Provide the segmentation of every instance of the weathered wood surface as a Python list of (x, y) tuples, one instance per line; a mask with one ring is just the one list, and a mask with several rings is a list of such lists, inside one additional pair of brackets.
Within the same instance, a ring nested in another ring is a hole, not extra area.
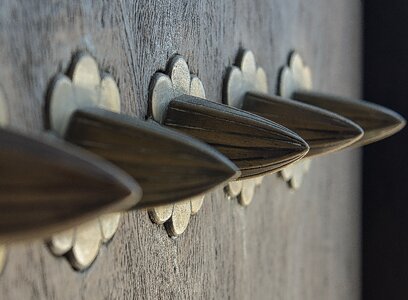
[[(120, 229), (112, 241), (103, 248), (93, 266), (83, 273), (74, 272), (65, 259), (53, 257), (42, 241), (10, 247), (7, 264), (0, 278), (1, 299), (128, 299), (143, 298), (266, 299), (356, 299), (359, 295), (359, 257), (360, 159), (357, 151), (346, 151), (315, 160), (301, 188), (297, 192), (290, 191), (285, 183), (274, 174), (266, 178), (250, 206), (245, 209), (235, 201), (226, 200), (222, 189), (207, 195), (201, 211), (193, 218), (185, 233), (176, 240), (170, 239), (162, 226), (153, 225), (145, 211), (131, 213), (125, 216)], [(360, 1), (347, 0), (199, 1), (153, 1), (149, 4), (144, 1), (28, 1), (2, 0), (0, 14), (0, 82), (10, 109), (10, 124), (26, 132), (40, 131), (43, 126), (43, 106), (48, 82), (58, 71), (65, 70), (74, 51), (87, 49), (106, 71), (110, 71), (119, 84), (124, 112), (142, 118), (147, 114), (149, 78), (159, 69), (163, 70), (170, 56), (178, 52), (187, 59), (190, 68), (204, 82), (208, 99), (221, 99), (222, 82), (226, 67), (234, 61), (239, 46), (254, 50), (258, 62), (267, 71), (270, 87), (275, 87), (279, 67), (283, 65), (290, 50), (296, 48), (312, 68), (314, 86), (319, 90), (355, 97), (359, 95), (360, 77)]]

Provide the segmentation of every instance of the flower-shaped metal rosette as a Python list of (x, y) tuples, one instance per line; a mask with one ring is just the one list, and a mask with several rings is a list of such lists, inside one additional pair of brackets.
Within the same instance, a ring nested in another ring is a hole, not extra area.
[[(252, 51), (246, 50), (241, 53), (236, 66), (232, 66), (229, 70), (224, 87), (224, 93), (223, 98), (226, 103), (234, 107), (241, 108), (245, 95), (248, 91), (252, 91), (264, 93), (268, 93), (268, 84), (266, 74), (264, 70), (256, 65), (255, 57)], [(236, 197), (241, 205), (246, 206), (250, 204), (254, 195), (256, 186), (259, 186), (262, 182), (264, 176), (259, 176), (259, 177), (251, 179), (239, 181), (232, 181), (227, 185), (226, 190), (229, 197)]]
[[(290, 99), (294, 92), (298, 90), (312, 90), (312, 80), (311, 69), (306, 65), (304, 63), (301, 57), (297, 52), (293, 51), (289, 56), (288, 64), (281, 69), (278, 82), (277, 91), (278, 95)], [(310, 159), (305, 158), (300, 161), (285, 168), (280, 173), (281, 177), (294, 189), (298, 189), (301, 185), (304, 175), (308, 172), (311, 163)]]
[[(120, 112), (120, 94), (116, 83), (110, 75), (106, 73), (101, 73), (97, 64), (94, 58), (84, 53), (80, 53), (74, 57), (73, 66), (66, 76), (61, 74), (56, 77), (51, 90), (48, 112), (50, 123), (49, 125), (52, 130), (61, 137), (63, 138), (71, 116), (77, 109), (96, 107), (102, 108), (116, 112)], [(61, 255), (66, 254), (74, 268), (79, 269), (84, 269), (91, 265), (95, 259), (99, 251), (100, 245), (112, 238), (116, 231), (120, 221), (121, 213), (112, 213), (100, 217), (95, 220), (82, 225), (75, 228), (53, 236), (47, 241), (52, 252), (56, 255)]]
[(111, 214), (107, 214), (69, 230), (53, 235), (48, 241), (49, 247), (53, 254), (58, 256), (65, 255), (69, 260), (73, 267), (78, 270), (82, 270), (90, 266), (97, 256), (99, 252), (101, 244), (108, 242), (115, 234), (119, 225), (121, 215), (118, 213), (113, 213)]
[[(155, 74), (156, 78), (151, 94), (154, 95), (151, 102), (151, 110), (153, 118), (160, 123), (163, 119), (164, 115), (168, 103), (173, 99), (182, 95), (190, 95), (205, 99), (205, 91), (201, 80), (197, 77), (190, 74), (189, 68), (185, 60), (177, 56), (171, 62), (168, 68), (168, 74), (160, 73)], [(176, 237), (184, 232), (188, 225), (191, 216), (197, 214), (201, 207), (204, 199), (204, 195), (200, 195), (174, 204), (160, 206), (149, 209), (149, 215), (152, 221), (157, 224), (164, 224), (169, 236)]]
[(247, 206), (251, 203), (255, 193), (256, 188), (262, 184), (263, 178), (265, 176), (260, 176), (245, 180), (231, 181), (225, 188), (225, 189), (229, 198), (237, 197), (239, 203), (243, 206)]
[(150, 218), (154, 223), (159, 224), (164, 224), (164, 225), (170, 237), (176, 237), (182, 234), (186, 229), (189, 223), (191, 216), (196, 215), (201, 208), (205, 195), (195, 197), (170, 205), (165, 205), (152, 208), (148, 211)]
[(231, 66), (228, 72), (228, 76), (226, 78), (226, 82), (224, 86), (224, 93), (223, 98), (226, 103), (227, 104), (234, 107), (241, 108), (245, 97), (246, 93), (251, 91), (253, 92), (268, 93), (268, 85), (266, 73), (263, 68), (257, 66), (254, 54), (249, 50), (245, 50), (240, 55), (236, 66)]
[(52, 87), (50, 98), (48, 111), (49, 119), (51, 129), (62, 137), (69, 123), (69, 120), (73, 112), (81, 108), (98, 107), (120, 113), (120, 94), (116, 83), (110, 75), (104, 72), (101, 73), (97, 64), (94, 58), (84, 53), (78, 53), (75, 57), (72, 63), (72, 68), (69, 70), (67, 75), (59, 74), (54, 80)]

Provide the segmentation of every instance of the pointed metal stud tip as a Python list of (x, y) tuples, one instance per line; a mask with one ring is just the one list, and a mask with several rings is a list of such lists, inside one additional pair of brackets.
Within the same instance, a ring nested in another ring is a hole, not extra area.
[(303, 157), (309, 150), (307, 143), (299, 136), (285, 127), (253, 114), (225, 105), (206, 100), (203, 85), (197, 77), (191, 76), (187, 65), (183, 58), (176, 55), (169, 64), (168, 74), (156, 73), (151, 83), (150, 106), (152, 117), (158, 122), (170, 128), (180, 131), (203, 141), (218, 150), (239, 167), (241, 174), (240, 179), (253, 177), (277, 171)]
[[(363, 131), (358, 125), (343, 117), (332, 112), (291, 100), (287, 97), (271, 96), (267, 94), (268, 88), (266, 75), (262, 68), (257, 66), (254, 55), (251, 50), (243, 50), (238, 57), (237, 66), (230, 67), (224, 85), (224, 101), (230, 105), (253, 113), (280, 124), (299, 134), (308, 144), (310, 149), (306, 156), (311, 157), (325, 154), (339, 150), (353, 143), (362, 137)], [(283, 68), (280, 74), (280, 90), (284, 91), (291, 90), (300, 86), (311, 88), (311, 77), (310, 70), (303, 63), (298, 55), (292, 54), (289, 63), (290, 67)]]
[(256, 114), (285, 126), (297, 133), (307, 142), (310, 147), (307, 157), (313, 157), (330, 153), (344, 148), (358, 141), (363, 135), (363, 130), (355, 123), (335, 113), (320, 108), (277, 96), (270, 96), (262, 94), (249, 92), (245, 96), (243, 104), (243, 109)]
[(227, 106), (191, 96), (183, 95), (173, 100), (169, 103), (163, 124), (171, 128), (179, 130), (187, 134), (204, 141), (225, 155), (240, 168), (242, 179), (277, 171), (301, 158), (308, 152), (309, 148), (306, 142), (296, 134), (284, 127), (253, 114)]
[(363, 137), (349, 146), (354, 147), (363, 146), (385, 138), (401, 130), (405, 125), (405, 121), (403, 117), (388, 109), (378, 105), (364, 101), (354, 101), (350, 99), (316, 92), (312, 91), (312, 78), (311, 69), (305, 65), (300, 55), (296, 52), (292, 52), (289, 57), (289, 64), (282, 69), (278, 86), (278, 93), (286, 98), (290, 98), (331, 111), (349, 119), (360, 126), (364, 131)]
[(6, 243), (26, 238), (40, 238), (71, 227), (106, 212), (127, 209), (136, 205), (141, 198), (141, 190), (137, 183), (125, 173), (114, 166), (80, 149), (54, 139), (50, 139), (42, 137), (30, 138), (11, 131), (0, 129), (0, 175), (2, 179), (0, 183), (0, 243)]
[(101, 73), (95, 60), (90, 56), (84, 53), (79, 53), (75, 58), (70, 68), (69, 76), (60, 74), (51, 85), (48, 95), (48, 122), (52, 130), (61, 137), (90, 151), (114, 163), (136, 179), (143, 189), (143, 198), (136, 208), (170, 203), (183, 200), (189, 197), (199, 195), (236, 176), (238, 169), (224, 156), (208, 146), (182, 134), (161, 127), (154, 122), (148, 122), (120, 114), (120, 96), (117, 84), (109, 74)]
[(363, 128), (364, 132), (363, 137), (352, 145), (352, 147), (357, 147), (367, 145), (383, 139), (392, 135), (398, 132), (405, 126), (406, 122), (402, 116), (395, 112), (382, 106), (365, 101), (354, 101), (346, 98), (309, 91), (297, 91), (293, 93), (293, 98), (299, 101), (313, 105), (335, 112), (348, 118)]
[(66, 140), (82, 147), (112, 162), (133, 177), (141, 186), (143, 190), (143, 197), (136, 207), (149, 207), (178, 201), (201, 194), (238, 176), (239, 172), (238, 168), (225, 157), (217, 151), (205, 144), (186, 135), (163, 127), (154, 122), (147, 122), (131, 117), (96, 108), (90, 108), (76, 111), (71, 118), (65, 137)]

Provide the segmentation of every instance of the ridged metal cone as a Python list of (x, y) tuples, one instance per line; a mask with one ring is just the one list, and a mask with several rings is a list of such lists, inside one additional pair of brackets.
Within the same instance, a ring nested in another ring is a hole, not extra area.
[(172, 100), (168, 105), (163, 124), (170, 128), (178, 130), (201, 140), (216, 148), (238, 166), (241, 172), (241, 179), (277, 171), (301, 158), (308, 152), (309, 148), (307, 144), (300, 136), (281, 125), (245, 111), (192, 96), (184, 95)]
[(46, 237), (53, 233), (69, 228), (91, 218), (106, 212), (123, 210), (135, 206), (141, 198), (141, 190), (137, 183), (125, 173), (111, 164), (87, 152), (55, 139), (47, 139), (39, 136), (35, 139), (7, 130), (0, 129), (0, 242), (8, 242), (28, 238), (35, 238)]
[(363, 130), (355, 123), (335, 113), (310, 105), (277, 96), (272, 96), (255, 93), (247, 93), (244, 99), (243, 105), (243, 109), (259, 115), (283, 125), (300, 135), (308, 144), (310, 148), (307, 157), (322, 155), (337, 151), (346, 147), (358, 141), (363, 135)]
[(65, 138), (69, 142), (76, 144), (110, 161), (125, 171), (139, 182), (143, 190), (143, 197), (136, 207), (145, 207), (171, 203), (201, 194), (239, 175), (239, 171), (237, 167), (218, 151), (195, 139), (175, 131), (163, 127), (152, 121), (146, 121), (96, 108), (76, 111), (71, 119)]
[(380, 140), (390, 136), (401, 130), (405, 126), (406, 122), (402, 116), (395, 112), (382, 106), (365, 101), (353, 101), (349, 99), (321, 93), (305, 91), (299, 91), (293, 94), (293, 98), (302, 102), (317, 106), (337, 113), (351, 120), (361, 126), (364, 131), (364, 136), (358, 141), (352, 145), (354, 147), (363, 146)]

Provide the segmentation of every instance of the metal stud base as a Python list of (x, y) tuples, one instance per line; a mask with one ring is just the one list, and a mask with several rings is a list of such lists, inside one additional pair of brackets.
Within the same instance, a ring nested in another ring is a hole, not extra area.
[[(238, 66), (233, 66), (229, 69), (223, 91), (223, 100), (225, 104), (238, 108), (241, 108), (244, 100), (245, 94), (250, 91), (264, 93), (268, 93), (268, 84), (266, 74), (264, 70), (256, 65), (255, 57), (252, 51), (247, 50), (242, 52), (238, 60)], [(248, 206), (252, 201), (255, 191), (255, 187), (261, 185), (264, 176), (260, 176), (256, 178), (246, 180), (230, 182), (226, 188), (226, 191), (229, 197), (236, 197), (241, 205)]]
[[(168, 103), (173, 99), (182, 95), (190, 95), (205, 99), (205, 91), (201, 80), (197, 77), (191, 75), (186, 61), (180, 56), (175, 56), (171, 61), (168, 74), (160, 73), (155, 73), (151, 87), (151, 97), (150, 101), (152, 117), (157, 122), (162, 123)], [(169, 236), (176, 237), (182, 234), (187, 228), (191, 216), (197, 214), (201, 207), (204, 199), (204, 195), (200, 195), (175, 204), (165, 205), (152, 208), (148, 211), (150, 217), (153, 222), (157, 224), (164, 224)]]
[[(240, 55), (237, 66), (232, 66), (227, 75), (226, 82), (224, 86), (224, 93), (223, 98), (225, 103), (234, 107), (241, 108), (243, 104), (245, 96), (248, 92), (268, 93), (268, 85), (266, 73), (262, 68), (257, 66), (254, 54), (249, 50), (245, 50)], [(299, 54), (294, 52), (290, 55), (289, 64), (282, 69), (279, 80), (278, 89), (278, 94), (283, 97), (288, 98), (297, 90), (308, 90), (312, 88), (312, 81), (310, 68), (305, 66)], [(285, 168), (278, 173), (292, 188), (296, 189), (300, 187), (303, 176), (308, 170), (310, 166), (310, 159), (303, 159)], [(238, 199), (242, 198), (239, 193), (234, 191), (238, 190), (237, 184), (233, 183), (235, 186), (231, 186), (227, 189), (232, 197), (238, 195)], [(245, 184), (243, 181), (241, 189), (245, 190)], [(244, 203), (250, 203), (250, 201), (244, 201)], [(248, 196), (252, 193), (246, 193)], [(251, 186), (252, 182), (247, 185)]]
[(225, 188), (225, 190), (229, 198), (237, 198), (239, 204), (243, 206), (248, 206), (252, 201), (255, 194), (256, 188), (261, 185), (263, 180), (264, 176), (258, 176), (258, 177), (246, 180), (235, 181), (231, 181)]
[[(291, 98), (294, 92), (298, 90), (312, 90), (312, 80), (311, 69), (305, 65), (301, 57), (297, 52), (293, 51), (289, 57), (288, 65), (284, 66), (279, 76), (277, 95), (287, 98)], [(305, 158), (298, 162), (283, 169), (280, 173), (281, 177), (294, 189), (299, 189), (301, 185), (303, 178), (310, 168), (311, 163), (310, 159)]]
[[(116, 83), (112, 77), (105, 73), (101, 73), (95, 60), (90, 56), (80, 52), (73, 60), (72, 71), (68, 76), (60, 74), (55, 78), (50, 95), (49, 111), (50, 129), (59, 136), (63, 137), (72, 113), (78, 109), (83, 108), (97, 107), (116, 112), (120, 112), (120, 97), (118, 88)], [(100, 217), (95, 220), (81, 225), (76, 228), (54, 235), (47, 242), (52, 253), (58, 256), (62, 255), (66, 255), (72, 266), (76, 269), (81, 270), (89, 267), (98, 255), (101, 244), (110, 240), (116, 232), (120, 222), (121, 213), (111, 213)]]

